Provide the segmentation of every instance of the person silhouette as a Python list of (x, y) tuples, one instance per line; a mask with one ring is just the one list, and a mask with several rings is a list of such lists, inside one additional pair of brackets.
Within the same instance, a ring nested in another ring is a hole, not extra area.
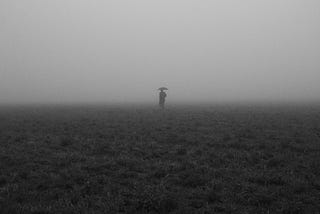
[(164, 91), (166, 89), (160, 88), (159, 91), (160, 89), (159, 98), (159, 104), (160, 108), (162, 108), (163, 110), (165, 103), (165, 99), (167, 95)]

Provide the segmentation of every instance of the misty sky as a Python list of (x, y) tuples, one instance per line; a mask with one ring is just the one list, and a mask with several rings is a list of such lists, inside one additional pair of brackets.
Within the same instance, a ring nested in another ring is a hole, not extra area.
[(130, 102), (138, 101), (153, 102), (157, 100), (158, 87), (165, 86), (169, 87), (168, 101), (172, 103), (181, 101), (200, 102), (281, 100), (320, 100), (320, 0), (145, 0), (0, 0), (0, 103), (15, 102)]

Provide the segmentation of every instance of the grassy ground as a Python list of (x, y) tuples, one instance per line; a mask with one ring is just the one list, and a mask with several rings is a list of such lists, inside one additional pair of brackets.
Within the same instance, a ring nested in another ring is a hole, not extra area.
[(0, 108), (0, 213), (167, 213), (320, 213), (320, 107), (298, 107), (290, 106), (252, 107), (248, 106), (174, 107), (163, 111), (150, 107), (33, 107), (22, 107)]

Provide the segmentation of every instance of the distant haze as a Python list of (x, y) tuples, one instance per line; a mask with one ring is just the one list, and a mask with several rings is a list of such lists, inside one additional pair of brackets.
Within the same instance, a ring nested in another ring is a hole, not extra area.
[(67, 102), (157, 102), (157, 88), (164, 86), (169, 88), (168, 101), (172, 103), (183, 102), (260, 101), (320, 101), (320, 0), (160, 0), (0, 0), (0, 103)]

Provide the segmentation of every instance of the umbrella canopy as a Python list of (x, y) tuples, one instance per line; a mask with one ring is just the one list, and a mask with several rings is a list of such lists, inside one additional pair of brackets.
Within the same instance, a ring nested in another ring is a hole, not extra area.
[(157, 90), (167, 90), (169, 89), (165, 87), (161, 87)]

